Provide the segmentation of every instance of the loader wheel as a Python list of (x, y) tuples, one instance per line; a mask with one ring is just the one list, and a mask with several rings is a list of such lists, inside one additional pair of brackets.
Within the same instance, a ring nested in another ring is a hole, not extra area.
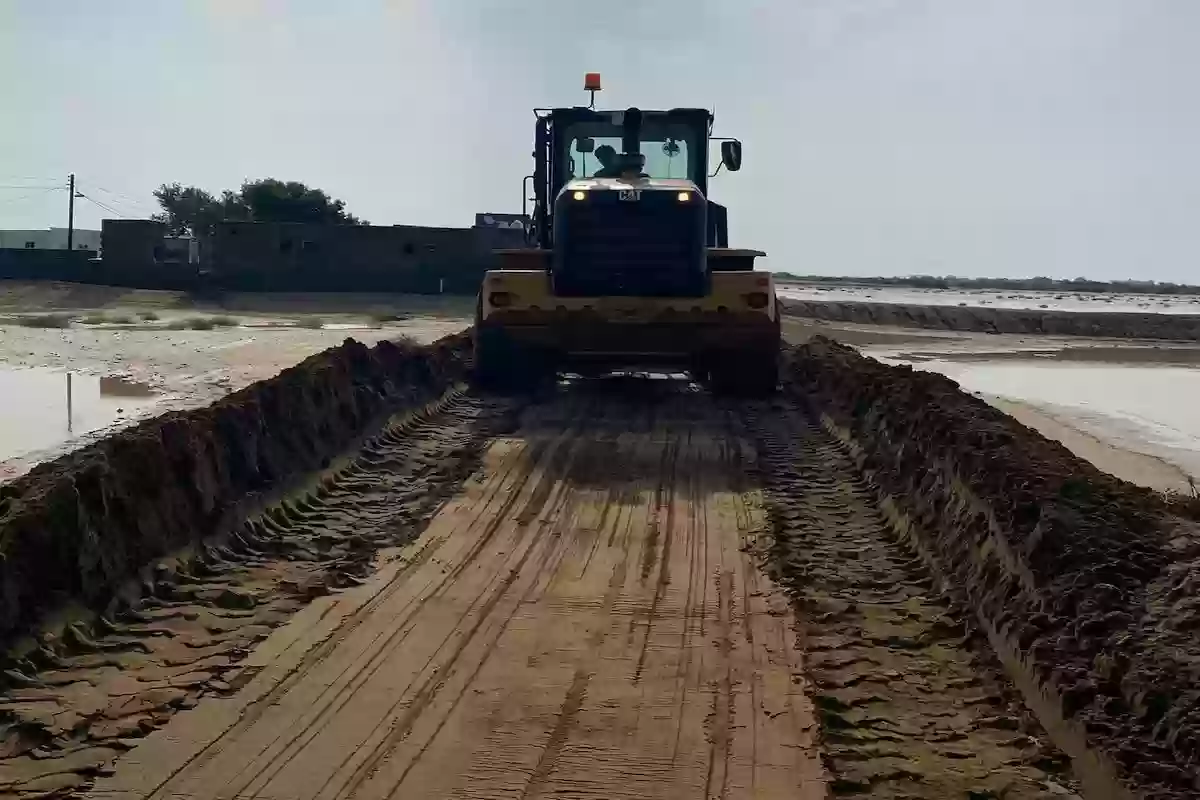
[(776, 353), (764, 354), (732, 354), (721, 357), (709, 363), (710, 388), (714, 394), (739, 397), (761, 397), (773, 394), (776, 390), (779, 378), (778, 359)]
[(508, 393), (520, 393), (534, 390), (541, 386), (551, 374), (550, 365), (543, 354), (514, 342), (502, 329), (489, 328), (477, 329), (475, 335), (473, 382), (481, 390)]

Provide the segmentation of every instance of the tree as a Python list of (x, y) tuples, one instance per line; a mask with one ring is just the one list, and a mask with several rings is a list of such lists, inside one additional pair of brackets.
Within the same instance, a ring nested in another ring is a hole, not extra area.
[(163, 184), (153, 193), (163, 211), (151, 218), (166, 224), (171, 235), (210, 234), (217, 222), (226, 221), (299, 222), (334, 224), (366, 225), (370, 224), (346, 212), (344, 201), (331, 198), (322, 190), (309, 187), (299, 182), (284, 182), (271, 178), (244, 182), (238, 193), (225, 189), (218, 198), (207, 191), (196, 187), (183, 187), (179, 183)]
[(337, 224), (367, 224), (345, 211), (345, 201), (330, 198), (323, 190), (311, 188), (301, 182), (284, 182), (271, 178), (244, 182), (239, 196), (248, 210), (250, 219), (255, 221), (328, 223)]
[(170, 235), (181, 235), (209, 233), (215, 223), (225, 218), (225, 210), (222, 204), (207, 191), (194, 187), (183, 187), (178, 183), (164, 184), (154, 191), (154, 195), (163, 211), (159, 214), (154, 215), (152, 219), (166, 224)]

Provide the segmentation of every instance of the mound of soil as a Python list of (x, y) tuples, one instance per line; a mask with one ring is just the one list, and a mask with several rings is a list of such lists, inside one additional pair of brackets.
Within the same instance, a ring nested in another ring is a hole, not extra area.
[(797, 300), (783, 300), (785, 313), (792, 316), (851, 323), (942, 330), (1014, 334), (1028, 334), (1193, 341), (1200, 341), (1200, 316), (1113, 312), (1081, 312), (856, 302), (821, 302)]
[(939, 374), (885, 365), (822, 337), (785, 353), (785, 386), (810, 406), (856, 456), (897, 532), (915, 545), (947, 585), (963, 595), (1012, 676), (1085, 783), (1105, 793), (1115, 785), (1132, 786), (1143, 798), (1194, 797), (1200, 782), (1200, 599), (1200, 527), (1173, 515), (1158, 494), (1110, 476), (979, 399), (961, 391), (955, 382)]
[(221, 532), (249, 502), (303, 474), (325, 466), (389, 412), (426, 403), (463, 376), (471, 342), (461, 333), (425, 347), (385, 341), (371, 348), (349, 339), (272, 377), (227, 396), (205, 408), (168, 414), (146, 421), (37, 468), (0, 489), (0, 641), (9, 642), (49, 611), (71, 605), (99, 611), (114, 601), (121, 586), (152, 560)]

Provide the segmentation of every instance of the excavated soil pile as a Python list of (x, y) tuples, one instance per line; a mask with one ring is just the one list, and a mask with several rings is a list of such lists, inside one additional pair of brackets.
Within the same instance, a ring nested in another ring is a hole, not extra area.
[(785, 354), (785, 389), (808, 405), (855, 456), (896, 532), (921, 552), (947, 587), (969, 605), (1014, 680), (1059, 746), (1074, 759), (1076, 774), (1101, 797), (1193, 798), (1200, 789), (1200, 537), (1197, 526), (1172, 515), (1156, 494), (1110, 476), (934, 373), (887, 366), (821, 336)]
[(101, 610), (114, 601), (120, 587), (153, 559), (221, 532), (256, 495), (285, 486), (289, 479), (324, 466), (358, 438), (385, 413), (428, 402), (463, 375), (470, 340), (461, 333), (425, 347), (386, 341), (371, 348), (352, 340), (313, 356), (275, 376), (230, 395), (205, 408), (169, 414), (142, 423), (39, 467), (11, 484), (0, 486), (0, 641), (8, 642), (51, 609), (72, 605)]
[(840, 322), (928, 329), (996, 333), (1062, 335), (1097, 337), (1200, 341), (1200, 315), (1106, 312), (1080, 312), (855, 302), (823, 302), (784, 300), (785, 313), (793, 316)]

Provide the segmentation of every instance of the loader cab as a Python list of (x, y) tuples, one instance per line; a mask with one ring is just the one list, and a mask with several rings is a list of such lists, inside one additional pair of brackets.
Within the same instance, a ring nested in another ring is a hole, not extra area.
[[(529, 245), (549, 254), (548, 264), (554, 294), (561, 296), (626, 296), (703, 297), (710, 291), (711, 278), (706, 249), (727, 246), (725, 209), (708, 201), (709, 155), (713, 115), (706, 109), (643, 111), (635, 108), (613, 111), (577, 107), (537, 110), (531, 223), (527, 233)], [(722, 145), (722, 161), (730, 170), (740, 167), (740, 143), (727, 142)]]

